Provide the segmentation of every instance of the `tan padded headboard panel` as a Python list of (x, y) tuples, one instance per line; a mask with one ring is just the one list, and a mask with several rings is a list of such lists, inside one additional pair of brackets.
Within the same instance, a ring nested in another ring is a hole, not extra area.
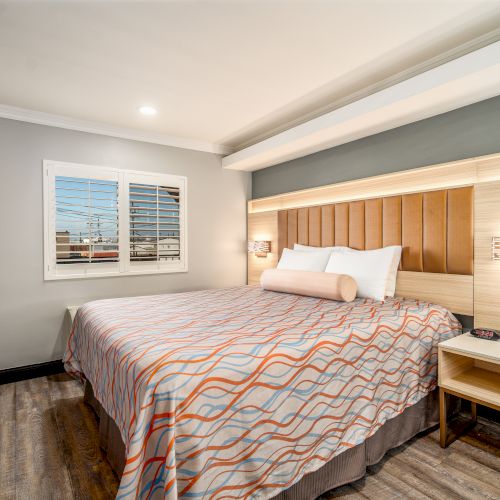
[(443, 273), (469, 275), (473, 275), (473, 186), (446, 190), (433, 191), (327, 205), (284, 210), (278, 212), (278, 234), (279, 256), (285, 247), (293, 248), (294, 243), (316, 246), (347, 246), (357, 249), (375, 249), (385, 246), (402, 244), (403, 248), (401, 270), (434, 273)]

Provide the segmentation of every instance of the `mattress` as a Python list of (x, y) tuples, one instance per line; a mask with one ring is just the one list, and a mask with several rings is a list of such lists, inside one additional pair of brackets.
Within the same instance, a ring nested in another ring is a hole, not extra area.
[(97, 301), (83, 305), (76, 315), (65, 358), (66, 370), (91, 382), (97, 400), (119, 429), (125, 448), (126, 460), (117, 498), (271, 498), (299, 481), (306, 474), (317, 470), (336, 456), (364, 442), (384, 424), (424, 398), (436, 387), (437, 343), (461, 332), (460, 323), (444, 308), (415, 300), (393, 299), (379, 302), (364, 298), (347, 303), (260, 290), (257, 286), (228, 289)]

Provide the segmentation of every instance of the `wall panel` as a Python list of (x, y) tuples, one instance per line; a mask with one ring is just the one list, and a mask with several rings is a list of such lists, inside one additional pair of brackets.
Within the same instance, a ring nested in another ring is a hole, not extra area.
[(383, 246), (401, 245), (402, 239), (402, 196), (393, 196), (389, 197), (383, 198), (383, 226), (382, 230), (383, 236)]
[(446, 207), (447, 193), (444, 189), (439, 191), (428, 192), (423, 194), (423, 272), (446, 273), (446, 228), (447, 212)]
[(473, 274), (473, 197), (474, 194), (472, 186), (463, 188), (448, 190), (447, 207), (447, 272), (455, 274)]
[(349, 207), (348, 203), (341, 203), (335, 205), (335, 246), (349, 246)]
[(474, 251), (474, 326), (500, 329), (500, 296), (498, 292), (500, 280), (500, 261), (492, 259), (491, 249), (492, 237), (500, 235), (500, 181), (475, 186), (474, 201), (474, 238), (475, 242)]
[(381, 248), (383, 245), (383, 231), (382, 227), (383, 215), (383, 200), (379, 197), (378, 199), (365, 200), (365, 250)]
[(335, 205), (325, 205), (321, 207), (321, 246), (325, 247), (330, 246), (334, 246), (335, 240)]
[(365, 246), (365, 202), (363, 201), (349, 202), (349, 247), (359, 250), (364, 250)]
[(402, 196), (402, 243), (403, 249), (402, 253), (401, 266), (402, 270), (409, 271), (423, 271), (422, 225), (423, 223), (423, 195), (419, 193)]
[(309, 245), (319, 247), (321, 247), (321, 207), (309, 207)]
[(304, 245), (309, 245), (309, 214), (308, 216), (309, 208), (299, 208), (297, 216), (297, 243)]
[[(278, 212), (278, 239), (277, 237), (278, 245), (278, 258), (281, 257), (282, 252), (284, 248), (288, 247), (288, 211), (284, 210)], [(250, 221), (250, 214), (249, 219)]]
[(285, 246), (292, 248), (296, 242), (306, 245), (317, 246), (348, 246), (354, 249), (375, 249), (391, 245), (399, 245), (403, 247), (400, 267), (402, 271), (446, 274), (473, 275), (473, 214), (474, 188), (468, 187), (431, 191), (318, 206), (304, 207), (297, 209), (282, 210), (278, 212), (278, 255)]
[(287, 243), (288, 241), (287, 248), (293, 249), (294, 244), (297, 242), (298, 228), (297, 219), (298, 213), (297, 209), (288, 210), (287, 231)]

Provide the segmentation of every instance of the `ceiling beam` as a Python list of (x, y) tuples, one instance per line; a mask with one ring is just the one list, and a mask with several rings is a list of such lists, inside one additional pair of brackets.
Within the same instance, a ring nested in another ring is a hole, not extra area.
[(282, 132), (222, 158), (222, 166), (228, 169), (252, 171), (264, 168), (384, 131), (468, 105), (500, 94), (500, 42), (498, 41), (414, 76), (408, 79)]

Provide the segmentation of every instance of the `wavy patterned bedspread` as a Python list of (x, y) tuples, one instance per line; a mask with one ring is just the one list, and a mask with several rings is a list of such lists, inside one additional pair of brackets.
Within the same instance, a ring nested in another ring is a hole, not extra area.
[(425, 396), (436, 384), (437, 343), (459, 333), (460, 323), (444, 308), (413, 300), (388, 299), (385, 303), (362, 299), (345, 303), (266, 291), (251, 286), (237, 288), (143, 297), (103, 300), (84, 304), (77, 313), (65, 358), (67, 370), (90, 379), (98, 400), (119, 426), (127, 449), (127, 461), (117, 498), (270, 498), (341, 452), (364, 441), (385, 422)]

